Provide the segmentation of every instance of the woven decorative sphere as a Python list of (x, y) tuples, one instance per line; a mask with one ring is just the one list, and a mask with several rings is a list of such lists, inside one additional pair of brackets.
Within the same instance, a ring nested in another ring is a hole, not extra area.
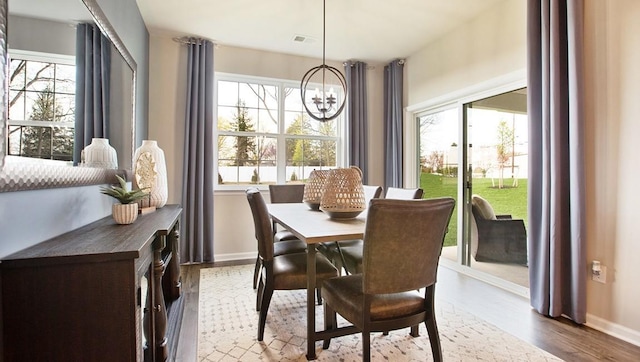
[(333, 218), (352, 218), (357, 216), (366, 208), (364, 191), (362, 183), (362, 171), (358, 168), (353, 166), (349, 168), (341, 168), (330, 170), (329, 174), (327, 178), (321, 200), (320, 209)]
[(303, 202), (307, 204), (311, 209), (315, 210), (319, 210), (320, 204), (325, 183), (330, 170), (313, 170), (305, 184), (303, 196)]

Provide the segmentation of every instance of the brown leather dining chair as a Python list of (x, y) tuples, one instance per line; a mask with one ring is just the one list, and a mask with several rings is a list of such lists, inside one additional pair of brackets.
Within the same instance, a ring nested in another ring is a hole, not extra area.
[[(362, 273), (328, 279), (323, 283), (324, 315), (325, 330), (338, 332), (353, 326), (337, 326), (336, 312), (362, 332), (363, 360), (368, 362), (371, 358), (370, 345), (370, 332), (385, 332), (411, 326), (411, 336), (417, 337), (420, 323), (425, 322), (430, 342), (434, 361), (442, 361), (442, 354), (434, 310), (434, 298), (437, 269), (445, 235), (455, 204), (454, 198), (437, 198), (439, 199), (405, 200), (375, 199), (371, 201), (366, 222), (364, 237), (364, 256)], [(324, 340), (323, 349), (329, 349), (331, 338)], [(424, 295), (419, 291), (424, 288)]]
[[(259, 312), (258, 334), (257, 335), (258, 341), (263, 341), (267, 313), (274, 290), (294, 290), (307, 288), (307, 257), (306, 252), (285, 254), (276, 256), (274, 252), (274, 247), (273, 236), (272, 222), (264, 199), (257, 188), (249, 188), (246, 192), (247, 199), (250, 206), (253, 218), (261, 268), (256, 303), (256, 308)], [(338, 275), (337, 269), (322, 254), (316, 254), (316, 284), (318, 288), (318, 296), (322, 295), (320, 289), (324, 280)]]
[[(272, 224), (274, 235), (274, 255), (281, 255), (291, 253), (306, 252), (306, 244), (300, 240), (288, 230), (277, 231), (277, 225), (274, 221)], [(304, 188), (304, 184), (285, 184), (281, 185), (269, 185), (269, 190), (271, 203), (287, 203), (302, 202)], [(261, 268), (259, 255), (255, 264), (253, 280), (253, 289), (257, 289), (257, 283)]]
[[(302, 203), (303, 201), (304, 190), (305, 184), (273, 184), (269, 186), (270, 203), (274, 204), (277, 203)], [(273, 222), (274, 234), (274, 241), (277, 242), (283, 240), (291, 240), (298, 239), (289, 230), (282, 230), (278, 231), (276, 221)]]
[[(359, 273), (362, 271), (363, 245), (361, 239), (360, 242), (347, 245), (341, 245), (340, 250), (343, 264), (348, 273), (353, 274)], [(396, 199), (400, 200), (417, 199), (421, 199), (423, 195), (423, 190), (420, 188), (399, 188), (389, 187), (385, 196), (385, 199)]]

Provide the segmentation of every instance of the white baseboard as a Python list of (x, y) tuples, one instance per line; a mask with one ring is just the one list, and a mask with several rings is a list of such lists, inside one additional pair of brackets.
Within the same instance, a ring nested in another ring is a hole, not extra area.
[(246, 252), (244, 253), (239, 253), (219, 254), (215, 254), (214, 257), (215, 262), (238, 261), (240, 260), (255, 259), (257, 255), (257, 252)]
[(627, 327), (622, 326), (591, 314), (587, 313), (586, 317), (587, 319), (586, 325), (589, 327), (597, 330), (637, 346), (640, 346), (640, 331), (634, 330)]

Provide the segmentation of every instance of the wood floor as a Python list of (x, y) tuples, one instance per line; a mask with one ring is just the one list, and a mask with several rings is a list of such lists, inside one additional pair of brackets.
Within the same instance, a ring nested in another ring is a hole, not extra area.
[[(441, 266), (439, 272), (435, 298), (441, 298), (483, 319), (501, 329), (566, 361), (640, 361), (640, 347), (631, 344), (584, 326), (577, 325), (565, 319), (555, 319), (544, 317), (532, 310), (527, 299), (515, 294)], [(183, 293), (185, 309), (179, 340), (176, 361), (197, 361), (198, 292), (200, 268), (253, 263), (255, 259), (242, 262), (182, 266)], [(246, 283), (252, 283), (249, 278)]]

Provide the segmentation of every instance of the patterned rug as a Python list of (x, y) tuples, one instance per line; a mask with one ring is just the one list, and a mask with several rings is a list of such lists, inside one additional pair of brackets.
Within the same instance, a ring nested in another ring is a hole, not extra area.
[[(306, 361), (306, 291), (275, 291), (270, 306), (265, 329), (264, 341), (257, 342), (258, 313), (255, 309), (256, 292), (252, 288), (253, 265), (201, 269), (200, 279), (198, 361)], [(445, 361), (562, 361), (552, 355), (515, 337), (480, 319), (441, 300), (436, 300), (437, 322)], [(411, 338), (408, 329), (393, 331), (387, 336), (377, 333), (371, 334), (371, 352), (373, 361), (432, 361), (430, 345), (425, 326), (421, 324), (419, 337)], [(360, 334), (332, 339), (330, 349), (322, 351), (322, 342), (316, 342), (316, 353), (318, 361), (362, 361), (362, 347)], [(316, 331), (322, 328), (322, 306), (316, 306)]]

